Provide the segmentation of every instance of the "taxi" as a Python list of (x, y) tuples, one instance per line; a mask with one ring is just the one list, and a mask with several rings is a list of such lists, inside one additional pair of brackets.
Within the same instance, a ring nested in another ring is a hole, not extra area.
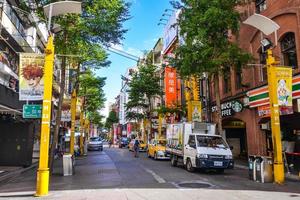
[(170, 158), (166, 151), (166, 140), (164, 139), (152, 139), (148, 145), (148, 149), (147, 154), (149, 158), (151, 157), (155, 159), (155, 160), (160, 159), (168, 159)]
[[(147, 149), (147, 146), (144, 142), (143, 140), (139, 140), (139, 144), (140, 142), (139, 146), (139, 150), (140, 152), (144, 151), (144, 153)], [(130, 151), (134, 151), (134, 145), (135, 139), (132, 139), (128, 146), (129, 150)]]

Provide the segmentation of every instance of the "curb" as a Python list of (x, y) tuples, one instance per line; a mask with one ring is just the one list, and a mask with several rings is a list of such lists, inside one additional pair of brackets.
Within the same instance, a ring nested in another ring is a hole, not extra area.
[[(300, 181), (300, 177), (296, 175), (292, 174), (290, 174), (286, 173), (285, 176), (286, 179), (292, 181)], [(248, 170), (248, 167), (243, 165), (235, 164), (234, 167), (240, 169)]]
[(18, 170), (10, 172), (2, 176), (0, 176), (0, 182), (1, 184), (8, 181), (9, 180), (25, 172), (37, 167), (38, 166), (38, 162), (33, 163), (31, 166), (30, 166), (26, 168), (22, 168)]

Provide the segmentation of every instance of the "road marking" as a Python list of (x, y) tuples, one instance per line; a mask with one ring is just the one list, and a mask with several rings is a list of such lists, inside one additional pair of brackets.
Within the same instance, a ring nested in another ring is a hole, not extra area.
[(153, 171), (149, 169), (145, 168), (144, 168), (146, 172), (150, 173), (158, 183), (166, 183), (166, 181), (161, 177)]

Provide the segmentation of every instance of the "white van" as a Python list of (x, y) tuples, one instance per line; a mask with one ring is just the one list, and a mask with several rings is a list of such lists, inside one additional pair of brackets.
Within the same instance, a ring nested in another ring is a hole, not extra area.
[(234, 162), (232, 157), (232, 153), (228, 145), (224, 139), (220, 136), (215, 134), (215, 124), (205, 124), (203, 123), (196, 125), (192, 123), (181, 123), (179, 124), (169, 124), (167, 131), (167, 146), (166, 150), (169, 155), (170, 153), (171, 162), (172, 166), (176, 166), (178, 162), (183, 162), (183, 163), (187, 170), (192, 172), (195, 168), (206, 169), (214, 169), (221, 173), (226, 169), (232, 169), (234, 166)]

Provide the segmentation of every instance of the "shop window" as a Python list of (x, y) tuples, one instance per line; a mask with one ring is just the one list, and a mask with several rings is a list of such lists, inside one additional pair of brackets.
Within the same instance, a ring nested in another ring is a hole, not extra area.
[(260, 13), (265, 10), (266, 10), (267, 7), (266, 0), (256, 0), (255, 3), (256, 9), (256, 13)]
[(297, 55), (295, 39), (295, 34), (291, 32), (290, 32), (286, 34), (285, 35), (281, 41), (280, 43), (281, 45), (281, 52), (283, 57), (283, 61), (285, 66), (290, 66), (294, 68), (296, 68), (298, 64), (297, 63)]
[(224, 74), (224, 83), (223, 84), (224, 86), (223, 91), (224, 89), (224, 94), (226, 94), (230, 92), (231, 92), (231, 81), (230, 74)]

